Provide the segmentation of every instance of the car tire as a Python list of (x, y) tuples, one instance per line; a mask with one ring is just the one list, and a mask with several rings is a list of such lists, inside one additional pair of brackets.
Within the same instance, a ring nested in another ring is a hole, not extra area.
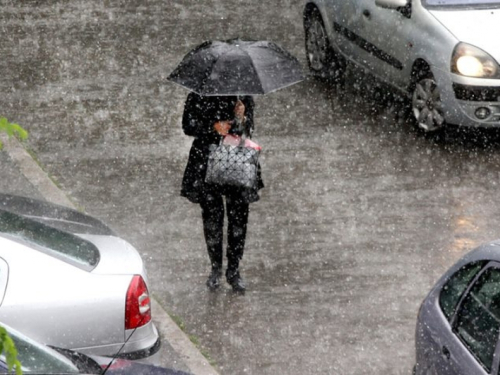
[(411, 113), (416, 124), (422, 130), (427, 133), (435, 133), (443, 130), (445, 126), (443, 107), (440, 95), (440, 91), (432, 73), (427, 72), (423, 74), (418, 74), (412, 91), (411, 100)]
[(304, 18), (305, 44), (306, 54), (309, 70), (316, 79), (323, 80), (328, 80), (339, 81), (343, 78), (345, 70), (345, 60), (339, 54), (335, 52), (331, 46), (321, 14), (317, 8), (313, 9), (305, 13)]

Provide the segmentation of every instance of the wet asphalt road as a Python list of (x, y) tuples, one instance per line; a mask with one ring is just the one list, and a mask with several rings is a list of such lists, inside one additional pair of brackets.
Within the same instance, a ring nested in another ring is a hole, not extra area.
[(302, 3), (296, 0), (275, 1), (273, 5), (226, 0), (170, 2), (155, 0), (4, 1), (0, 1), (1, 26), (0, 53), (1, 114), (30, 130), (29, 146), (47, 170), (77, 205), (108, 223), (141, 251), (150, 277), (153, 292), (165, 308), (183, 321), (188, 333), (195, 336), (223, 374), (409, 374), (414, 361), (414, 325), (419, 304), (438, 276), (463, 254), (476, 245), (499, 237), (499, 205), (500, 140), (493, 132), (454, 132), (444, 141), (424, 136), (396, 117), (393, 103), (375, 100), (364, 84), (349, 82), (345, 88), (328, 86), (311, 80), (256, 100), (256, 139), (264, 148), (262, 162), (265, 185), (260, 202), (251, 206), (247, 248), (241, 267), (249, 288), (245, 296), (233, 295), (227, 285), (217, 293), (208, 293), (204, 284), (209, 266), (203, 240), (199, 208), (177, 195), (191, 140), (182, 134), (180, 123), (186, 91), (166, 81), (166, 76), (189, 49), (204, 40), (236, 37), (272, 40), (281, 44), (305, 62), (301, 17)]

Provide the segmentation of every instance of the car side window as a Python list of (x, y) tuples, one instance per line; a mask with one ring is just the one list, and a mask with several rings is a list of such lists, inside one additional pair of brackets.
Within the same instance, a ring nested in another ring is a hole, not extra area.
[(500, 269), (494, 268), (489, 268), (481, 275), (470, 291), (466, 296), (457, 313), (456, 332), (459, 337), (489, 372), (491, 370), (494, 354), (500, 331)]
[(486, 262), (483, 261), (479, 262), (475, 262), (467, 264), (452, 275), (443, 287), (440, 293), (439, 300), (440, 306), (447, 319), (450, 320), (461, 297), (477, 273), (482, 269)]

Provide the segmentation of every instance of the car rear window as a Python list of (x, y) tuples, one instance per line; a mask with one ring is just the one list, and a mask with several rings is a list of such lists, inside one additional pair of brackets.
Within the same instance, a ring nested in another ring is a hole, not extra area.
[(19, 241), (33, 245), (36, 249), (54, 257), (88, 271), (92, 270), (99, 263), (99, 251), (92, 243), (74, 235), (54, 228), (36, 221), (5, 211), (0, 211), (0, 233)]

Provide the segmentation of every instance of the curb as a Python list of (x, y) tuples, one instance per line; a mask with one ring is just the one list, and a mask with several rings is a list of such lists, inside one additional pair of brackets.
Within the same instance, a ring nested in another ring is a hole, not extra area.
[(76, 209), (74, 205), (67, 197), (53, 182), (26, 150), (14, 136), (9, 138), (3, 134), (0, 138), (3, 144), (4, 149), (15, 163), (19, 166), (21, 172), (26, 178), (40, 193), (46, 200), (52, 203)]
[(162, 337), (168, 337), (168, 341), (172, 348), (180, 357), (189, 369), (194, 375), (219, 375), (219, 373), (215, 370), (182, 330), (177, 325), (160, 305), (155, 298), (151, 298), (152, 304), (153, 318)]
[[(180, 357), (193, 375), (219, 375), (219, 373), (215, 370), (182, 330), (176, 324), (158, 302), (153, 298), (151, 298), (152, 303), (153, 319), (162, 338), (167, 341), (173, 349)], [(65, 193), (60, 190), (48, 176), (48, 175), (26, 150), (15, 137), (8, 138), (5, 134), (1, 134), (0, 140), (3, 144), (4, 149), (18, 166), (21, 172), (25, 177), (40, 193), (46, 200), (52, 203), (76, 209), (75, 205), (69, 200)]]

